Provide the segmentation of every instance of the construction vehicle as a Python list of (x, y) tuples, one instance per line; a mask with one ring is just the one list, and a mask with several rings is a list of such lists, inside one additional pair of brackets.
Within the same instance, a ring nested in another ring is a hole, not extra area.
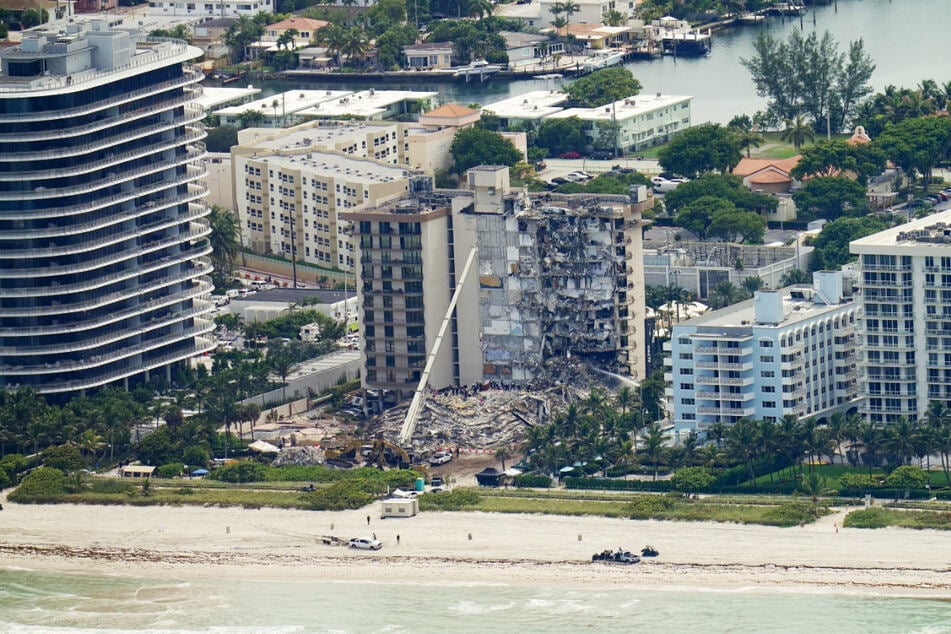
[(402, 448), (384, 438), (382, 433), (378, 433), (372, 443), (367, 443), (360, 439), (351, 440), (342, 447), (326, 450), (325, 456), (328, 461), (340, 462), (345, 461), (354, 465), (362, 463), (368, 466), (409, 468), (413, 465), (410, 455)]

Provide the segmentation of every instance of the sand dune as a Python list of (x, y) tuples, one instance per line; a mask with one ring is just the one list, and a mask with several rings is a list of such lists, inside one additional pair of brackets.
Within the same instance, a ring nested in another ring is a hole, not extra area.
[[(951, 586), (951, 535), (936, 531), (842, 529), (843, 510), (812, 525), (785, 529), (731, 524), (641, 521), (585, 517), (467, 513), (425, 513), (409, 519), (379, 519), (378, 504), (360, 511), (320, 512), (179, 507), (117, 507), (62, 505), (38, 506), (3, 503), (0, 515), (0, 566), (168, 573), (169, 567), (190, 578), (222, 574), (250, 578), (286, 578), (433, 581), (536, 583), (648, 584), (652, 586), (748, 586), (756, 584), (826, 586), (878, 593), (947, 596)], [(590, 562), (592, 552), (620, 547), (637, 550), (647, 544), (655, 545), (661, 556), (632, 567)], [(374, 534), (385, 543), (377, 553), (323, 545), (319, 536), (330, 534), (347, 538)]]

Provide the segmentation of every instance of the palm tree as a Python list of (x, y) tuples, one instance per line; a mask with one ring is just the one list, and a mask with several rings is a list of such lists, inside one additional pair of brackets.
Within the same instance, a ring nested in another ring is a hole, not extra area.
[(710, 295), (709, 300), (712, 308), (719, 309), (734, 304), (743, 299), (743, 293), (733, 283), (728, 280), (722, 280), (716, 286)]
[(766, 139), (755, 129), (751, 120), (747, 115), (741, 115), (733, 118), (727, 126), (733, 130), (741, 148), (745, 148), (747, 153), (747, 157), (751, 158), (751, 147), (759, 148)]
[(800, 483), (799, 488), (801, 492), (810, 497), (813, 503), (813, 513), (818, 516), (819, 497), (831, 493), (827, 485), (826, 479), (817, 472), (809, 473)]
[(315, 32), (313, 40), (316, 45), (324, 46), (331, 55), (336, 65), (339, 65), (339, 56), (346, 44), (348, 32), (346, 28), (338, 24), (331, 23)]
[(783, 275), (780, 281), (780, 285), (783, 287), (800, 284), (805, 284), (809, 282), (809, 274), (802, 270), (803, 269), (791, 269)]
[(627, 15), (620, 12), (612, 8), (603, 15), (603, 21), (606, 25), (615, 27), (627, 25), (628, 19)]
[(346, 36), (341, 52), (347, 55), (348, 61), (352, 61), (364, 58), (369, 50), (369, 40), (364, 29), (357, 27), (353, 27), (347, 30)]
[(653, 481), (657, 479), (657, 468), (659, 463), (665, 454), (664, 439), (663, 433), (659, 424), (655, 422), (648, 426), (644, 438), (644, 452), (646, 457), (650, 459), (653, 469)]
[(742, 286), (747, 293), (751, 296), (756, 292), (764, 288), (765, 286), (765, 282), (760, 276), (751, 276), (744, 279), (742, 283)]
[(496, 459), (500, 461), (503, 473), (506, 469), (505, 461), (510, 457), (510, 449), (504, 446), (502, 446), (497, 448), (494, 454)]
[(490, 0), (469, 0), (467, 7), (469, 17), (478, 18), (481, 22), (485, 17), (493, 15), (493, 6)]
[(785, 128), (781, 134), (781, 139), (792, 143), (797, 153), (806, 141), (814, 141), (815, 137), (815, 133), (813, 129), (805, 120), (803, 115), (797, 114), (795, 119), (785, 119)]
[(235, 213), (217, 205), (213, 205), (208, 216), (208, 223), (211, 230), (209, 241), (212, 248), (212, 253), (211, 257), (215, 270), (223, 279), (230, 278), (234, 271), (236, 266), (237, 257), (240, 251), (240, 223)]
[(756, 455), (759, 439), (759, 429), (754, 420), (747, 418), (742, 418), (731, 426), (727, 440), (727, 452), (735, 458), (742, 461), (746, 465), (749, 481), (755, 480), (755, 473), (753, 463)]

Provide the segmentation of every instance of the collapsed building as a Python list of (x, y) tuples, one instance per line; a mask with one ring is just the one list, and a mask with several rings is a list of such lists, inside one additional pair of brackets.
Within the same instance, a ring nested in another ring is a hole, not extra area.
[(507, 167), (481, 166), (467, 172), (468, 190), (433, 190), (425, 178), (414, 179), (407, 196), (375, 207), (342, 214), (353, 223), (354, 241), (359, 247), (358, 281), (365, 387), (396, 391), (399, 399), (411, 396), (427, 370), (426, 383), (433, 390), (486, 382), (527, 386), (546, 383), (546, 359), (574, 358), (639, 381), (644, 377), (644, 308), (640, 207), (624, 195), (579, 194), (569, 195), (544, 194), (530, 196), (522, 190), (510, 190)]

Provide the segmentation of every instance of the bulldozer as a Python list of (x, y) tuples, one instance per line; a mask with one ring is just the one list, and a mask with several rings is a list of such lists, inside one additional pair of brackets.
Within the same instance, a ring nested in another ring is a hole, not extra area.
[(377, 433), (373, 441), (368, 443), (361, 439), (353, 439), (340, 448), (326, 450), (325, 454), (327, 461), (346, 461), (355, 464), (363, 463), (367, 466), (377, 466), (382, 469), (389, 467), (420, 469), (418, 465), (414, 465), (411, 456), (402, 448), (396, 444), (385, 439), (382, 433)]

